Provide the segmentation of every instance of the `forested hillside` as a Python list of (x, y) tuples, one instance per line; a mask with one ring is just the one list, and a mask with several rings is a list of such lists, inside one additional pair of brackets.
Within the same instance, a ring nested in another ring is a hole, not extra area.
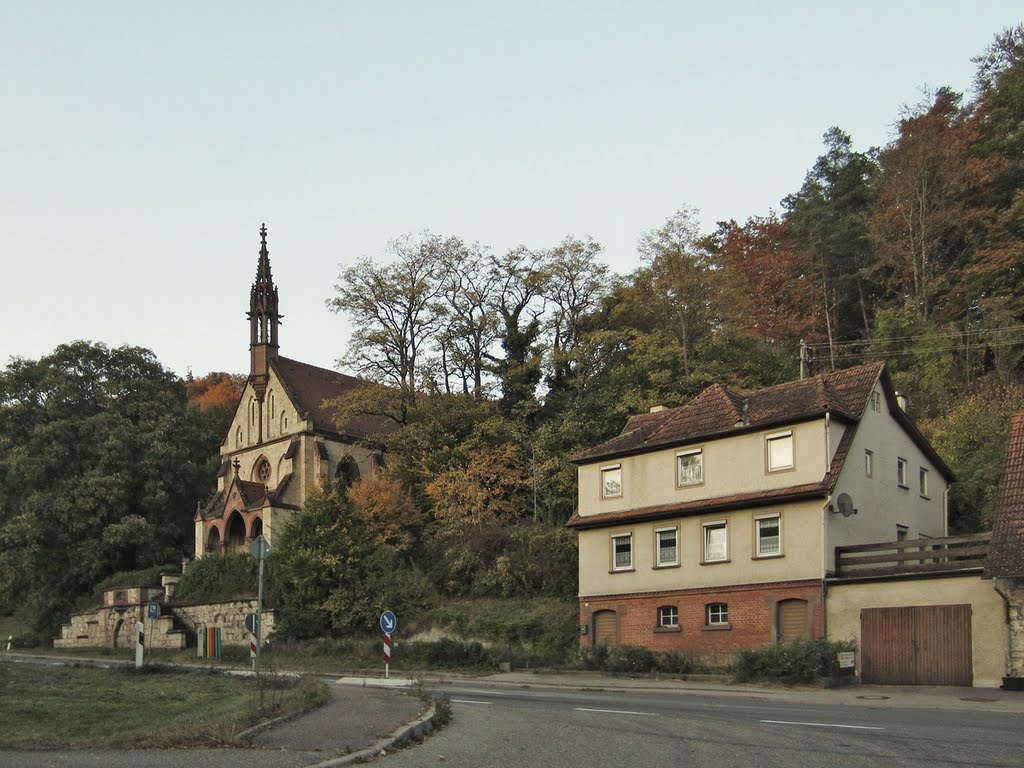
[(978, 59), (974, 92), (966, 96), (941, 87), (899, 110), (892, 142), (860, 151), (841, 127), (830, 128), (801, 188), (782, 199), (780, 212), (720, 223), (714, 231), (702, 231), (689, 206), (638, 239), (637, 269), (628, 275), (611, 274), (597, 241), (572, 235), (552, 247), (498, 252), (455, 236), (408, 235), (391, 243), (385, 260), (366, 259), (342, 271), (329, 304), (356, 327), (344, 364), (383, 386), (338, 409), (382, 412), (408, 426), (390, 439), (391, 477), (408, 491), (416, 514), (402, 518), (431, 527), (447, 563), (456, 552), (470, 567), (503, 550), (484, 529), (508, 533), (510, 521), (539, 521), (557, 527), (571, 514), (575, 497), (571, 452), (616, 434), (628, 416), (656, 404), (679, 404), (716, 381), (744, 390), (798, 377), (802, 355), (810, 372), (886, 359), (913, 415), (960, 478), (952, 502), (952, 529), (967, 532), (987, 526), (1009, 412), (1024, 408), (1024, 74), (1024, 26), (1002, 32)]

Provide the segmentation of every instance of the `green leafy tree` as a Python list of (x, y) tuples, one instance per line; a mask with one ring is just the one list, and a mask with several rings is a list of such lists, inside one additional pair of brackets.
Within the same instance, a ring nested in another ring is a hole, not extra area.
[(308, 496), (304, 508), (291, 516), (277, 538), (272, 555), (274, 578), (278, 593), (279, 631), (289, 637), (337, 636), (354, 631), (371, 629), (377, 610), (386, 608), (377, 597), (369, 593), (370, 561), (377, 548), (361, 520), (354, 512), (344, 487), (336, 483), (329, 483)]
[(15, 359), (0, 374), (0, 603), (19, 607), (38, 631), (54, 631), (78, 597), (110, 574), (179, 560), (190, 550), (192, 539), (191, 510), (213, 487), (215, 455), (222, 436), (197, 408), (187, 406), (184, 383), (158, 363), (150, 350), (127, 346), (111, 349), (101, 344), (73, 342), (38, 360)]
[(947, 415), (922, 424), (923, 430), (957, 477), (951, 491), (949, 517), (951, 533), (969, 533), (990, 529), (998, 484), (1006, 454), (1007, 440), (1011, 414), (1024, 410), (1024, 386), (1009, 377), (995, 376), (984, 380), (977, 385), (974, 392), (956, 404)]

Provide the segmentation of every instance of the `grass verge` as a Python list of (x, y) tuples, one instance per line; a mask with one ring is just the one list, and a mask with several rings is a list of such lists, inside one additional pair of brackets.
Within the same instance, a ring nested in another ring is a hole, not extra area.
[(271, 718), (300, 714), (324, 703), (329, 695), (324, 684), (312, 678), (286, 678), (264, 675), (259, 681), (214, 673), (191, 673), (153, 665), (140, 670), (42, 666), (0, 662), (0, 709), (3, 713), (0, 746), (18, 748), (163, 748), (229, 745), (238, 732)]

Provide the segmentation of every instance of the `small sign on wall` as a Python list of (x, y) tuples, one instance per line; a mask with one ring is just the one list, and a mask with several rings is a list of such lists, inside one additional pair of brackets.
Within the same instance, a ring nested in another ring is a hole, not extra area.
[(838, 665), (840, 669), (851, 669), (855, 667), (855, 652), (838, 652), (837, 657)]

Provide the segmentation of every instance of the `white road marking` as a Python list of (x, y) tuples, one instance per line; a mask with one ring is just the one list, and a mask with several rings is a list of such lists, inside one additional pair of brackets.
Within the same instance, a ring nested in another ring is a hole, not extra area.
[(586, 708), (576, 707), (576, 711), (599, 713), (630, 715), (651, 716), (656, 716), (656, 713), (652, 713), (632, 711)]
[(804, 722), (769, 720), (761, 720), (760, 723), (820, 727), (824, 727), (867, 730), (887, 730), (883, 727), (864, 726), (841, 724)]
[(486, 701), (475, 700), (461, 699), (451, 699), (452, 703), (468, 704), (483, 705), (492, 705), (494, 702)]

